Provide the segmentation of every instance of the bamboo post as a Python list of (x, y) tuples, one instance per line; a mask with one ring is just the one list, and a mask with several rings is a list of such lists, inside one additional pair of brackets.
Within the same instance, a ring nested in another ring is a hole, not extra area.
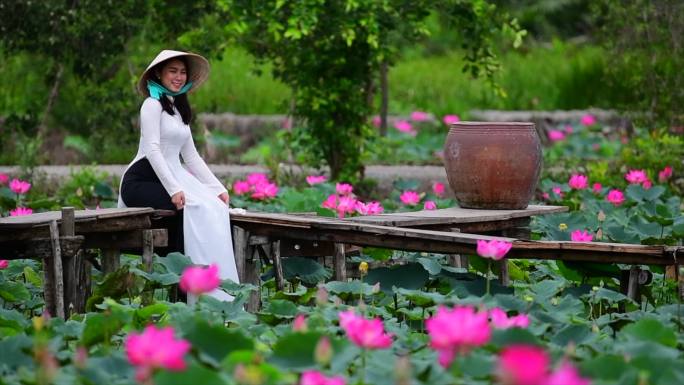
[(636, 302), (640, 302), (639, 293), (639, 278), (640, 266), (631, 266), (629, 272), (629, 278), (627, 290), (627, 296)]
[[(85, 257), (82, 250), (78, 250), (74, 255), (66, 254), (62, 249), (63, 265), (64, 293), (65, 314), (68, 318), (73, 312), (84, 313), (87, 299), (90, 293), (91, 272), (90, 263)], [(64, 236), (75, 236), (75, 211), (73, 207), (64, 207), (61, 212), (62, 220), (60, 227), (60, 233)]]
[[(531, 233), (529, 226), (530, 220), (528, 217), (523, 226), (515, 227), (501, 230), (501, 236), (525, 240), (529, 240)], [(500, 261), (500, 276), (499, 274), (500, 283), (504, 286), (509, 286), (511, 283), (510, 279), (508, 259), (505, 258)]]
[(64, 296), (64, 288), (63, 271), (61, 251), (58, 226), (56, 220), (52, 220), (49, 225), (52, 245), (53, 255), (54, 281), (54, 291), (55, 315), (63, 319), (65, 318)]
[(334, 243), (334, 260), (335, 280), (340, 281), (347, 281), (346, 263), (345, 246), (341, 243)]
[(284, 276), (282, 266), (281, 254), (280, 245), (280, 240), (277, 240), (272, 243), (271, 251), (272, 253), (275, 274), (276, 284), (276, 288), (281, 291), (284, 290)]
[(250, 237), (249, 232), (238, 226), (233, 226), (232, 235), (234, 250), (234, 254), (239, 277), (240, 281), (244, 283), (249, 283), (258, 287), (257, 291), (252, 291), (244, 308), (249, 312), (255, 312), (259, 310), (261, 305), (261, 287), (259, 273), (259, 263), (253, 258), (254, 252), (254, 246), (250, 246)]
[(154, 250), (154, 234), (153, 230), (142, 230), (142, 260), (144, 271), (148, 272), (152, 271), (153, 258)]
[(108, 248), (101, 250), (102, 256), (102, 272), (105, 274), (111, 273), (119, 269), (120, 265), (120, 251), (117, 249)]

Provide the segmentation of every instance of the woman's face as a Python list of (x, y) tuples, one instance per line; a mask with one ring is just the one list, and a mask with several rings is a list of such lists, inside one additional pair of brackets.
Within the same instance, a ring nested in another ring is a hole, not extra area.
[(178, 92), (185, 84), (187, 80), (187, 73), (185, 65), (180, 59), (170, 59), (163, 67), (159, 75), (162, 85), (172, 92)]

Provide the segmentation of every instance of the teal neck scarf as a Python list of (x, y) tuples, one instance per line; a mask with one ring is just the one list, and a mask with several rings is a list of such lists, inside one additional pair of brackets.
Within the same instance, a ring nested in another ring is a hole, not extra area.
[(169, 90), (163, 86), (152, 80), (147, 80), (147, 88), (151, 97), (158, 100), (164, 95), (175, 96), (185, 93), (192, 87), (193, 82), (188, 82), (177, 92), (173, 92)]

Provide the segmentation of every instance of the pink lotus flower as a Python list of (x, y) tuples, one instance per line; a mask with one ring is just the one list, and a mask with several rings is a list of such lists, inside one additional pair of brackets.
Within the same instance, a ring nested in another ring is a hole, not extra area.
[(254, 186), (260, 184), (269, 183), (268, 179), (266, 175), (267, 174), (259, 173), (250, 173), (252, 174), (248, 174), (246, 180), (249, 184), (249, 185)]
[(326, 199), (321, 205), (321, 207), (333, 210), (336, 210), (337, 206), (337, 198), (338, 198), (336, 194), (330, 194)]
[(427, 121), (430, 117), (430, 116), (427, 112), (421, 111), (413, 111), (410, 115), (410, 119), (416, 122), (420, 122)]
[(495, 260), (500, 260), (509, 252), (512, 247), (512, 243), (504, 241), (493, 240), (489, 241), (483, 240), (477, 240), (477, 254), (485, 258), (489, 258)]
[(298, 314), (295, 318), (293, 324), (293, 331), (295, 331), (299, 332), (299, 331), (303, 332), (307, 331), (307, 327), (306, 316), (303, 314)]
[(581, 117), (580, 123), (585, 126), (590, 126), (596, 124), (597, 120), (596, 120), (595, 116), (594, 116), (590, 114), (586, 114)]
[(631, 170), (625, 175), (625, 179), (631, 184), (640, 184), (648, 180), (648, 177), (646, 173), (642, 170)]
[(353, 187), (351, 184), (345, 183), (337, 183), (336, 186), (336, 190), (337, 194), (342, 195), (351, 195), (353, 191)]
[(565, 132), (558, 130), (549, 130), (548, 133), (548, 137), (551, 142), (556, 142), (564, 140), (566, 136)]
[(0, 270), (5, 269), (9, 266), (9, 261), (7, 260), (0, 260)]
[(401, 202), (405, 205), (408, 205), (413, 206), (419, 203), (420, 199), (421, 199), (418, 193), (409, 190), (402, 193), (400, 197)]
[(378, 115), (374, 115), (371, 121), (373, 126), (376, 127), (380, 127), (381, 125), (381, 117)]
[(602, 185), (599, 183), (594, 183), (592, 188), (593, 192), (597, 194), (601, 193), (602, 189)]
[(340, 325), (345, 331), (349, 339), (358, 346), (367, 349), (381, 349), (390, 347), (392, 343), (392, 334), (388, 334), (384, 332), (384, 327), (381, 319), (377, 318), (368, 320), (361, 316), (356, 315), (352, 309), (344, 312), (339, 312)]
[(460, 121), (460, 117), (458, 115), (452, 114), (448, 114), (443, 117), (443, 121), (446, 125), (450, 125), (454, 123), (456, 123)]
[(556, 194), (559, 198), (562, 198), (564, 194), (563, 193), (561, 189), (561, 187), (557, 186), (552, 188), (552, 192)]
[(143, 382), (149, 380), (155, 369), (162, 368), (174, 371), (183, 371), (186, 367), (184, 357), (191, 347), (190, 343), (182, 339), (174, 339), (174, 329), (171, 327), (166, 327), (159, 329), (152, 325), (148, 325), (142, 333), (133, 333), (129, 334), (124, 343), (127, 356), (130, 363), (137, 367), (136, 372), (136, 380)]
[(439, 355), (438, 359), (441, 366), (448, 367), (456, 355), (466, 353), (472, 348), (486, 344), (491, 337), (491, 330), (486, 312), (477, 312), (474, 307), (468, 306), (456, 306), (452, 310), (441, 305), (433, 316), (426, 320), (426, 329), (430, 337), (430, 347), (438, 351)]
[(394, 127), (400, 132), (408, 134), (412, 136), (416, 136), (418, 134), (417, 133), (413, 128), (410, 122), (403, 120), (399, 120), (394, 123)]
[(509, 318), (505, 311), (500, 308), (496, 307), (489, 311), (489, 315), (493, 326), (498, 329), (505, 329), (513, 327), (526, 328), (528, 327), (530, 322), (529, 317), (525, 314), (520, 314)]
[(233, 192), (237, 195), (242, 195), (249, 192), (251, 189), (251, 185), (246, 181), (238, 180), (233, 183)]
[(528, 345), (509, 345), (501, 351), (499, 358), (497, 375), (502, 385), (546, 385), (547, 372), (550, 361), (548, 354), (542, 348)]
[(571, 232), (571, 240), (575, 242), (591, 242), (593, 238), (592, 234), (586, 231), (583, 231), (578, 229)]
[(24, 194), (28, 192), (31, 187), (31, 183), (17, 179), (16, 178), (11, 181), (9, 186), (12, 191), (17, 194)]
[(356, 212), (362, 215), (373, 215), (383, 213), (384, 209), (379, 201), (373, 201), (366, 204), (360, 201), (357, 201), (356, 206)]
[(652, 182), (648, 179), (642, 183), (642, 187), (647, 190), (651, 188), (652, 186)]
[(564, 129), (565, 133), (570, 134), (572, 134), (574, 131), (573, 127), (570, 125), (565, 125)]
[(318, 184), (323, 183), (327, 180), (327, 177), (322, 175), (321, 176), (317, 176), (311, 175), (306, 177), (306, 182), (311, 186)]
[(344, 218), (345, 214), (353, 214), (356, 210), (357, 204), (357, 200), (350, 196), (344, 196), (339, 198), (339, 202), (336, 208), (337, 213), (339, 218)]
[[(670, 179), (672, 177), (673, 173), (673, 168), (670, 166), (666, 166), (664, 169), (659, 172), (659, 182), (663, 183)], [(1, 182), (0, 182), (1, 185), (3, 183)]]
[(254, 186), (254, 191), (251, 195), (252, 199), (260, 200), (264, 200), (276, 197), (278, 192), (278, 186), (274, 183), (260, 183)]
[(20, 207), (18, 207), (10, 211), (10, 216), (22, 216), (29, 215), (33, 213), (33, 210), (30, 208)]
[(437, 206), (435, 202), (433, 201), (427, 200), (429, 201), (424, 202), (424, 210), (433, 210), (437, 209)]
[(545, 192), (543, 193), (542, 194), (542, 198), (545, 200), (549, 200), (550, 198), (550, 197), (549, 193)]
[(432, 187), (433, 192), (436, 196), (441, 197), (444, 195), (445, 191), (445, 186), (443, 183), (439, 182), (435, 182)]
[(181, 275), (179, 287), (185, 292), (195, 295), (211, 292), (220, 285), (219, 269), (218, 265), (213, 264), (206, 268), (201, 266), (191, 266), (186, 268)]
[(568, 182), (568, 184), (571, 188), (579, 190), (588, 188), (588, 177), (582, 174), (573, 174), (570, 178)]
[(558, 370), (551, 374), (544, 384), (545, 385), (591, 385), (591, 380), (582, 377), (574, 366), (565, 360), (560, 366)]
[(608, 192), (608, 193), (606, 197), (606, 200), (616, 206), (618, 206), (625, 202), (625, 198), (623, 192), (617, 189), (613, 189)]
[(9, 178), (9, 176), (8, 175), (4, 173), (0, 173), (0, 185), (4, 185), (8, 182)]
[(321, 373), (317, 371), (313, 370), (309, 370), (302, 373), (299, 385), (345, 385), (345, 380), (342, 376), (327, 377)]

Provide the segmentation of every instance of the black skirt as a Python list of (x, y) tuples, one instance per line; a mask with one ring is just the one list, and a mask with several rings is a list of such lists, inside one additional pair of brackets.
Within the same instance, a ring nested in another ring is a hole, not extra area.
[(127, 207), (151, 207), (155, 209), (171, 210), (176, 211), (176, 215), (172, 217), (166, 217), (160, 220), (159, 226), (167, 228), (169, 232), (168, 236), (168, 248), (161, 248), (156, 250), (162, 255), (169, 252), (184, 252), (183, 231), (183, 210), (177, 210), (170, 197), (157, 176), (147, 158), (142, 158), (128, 168), (123, 177), (121, 188), (121, 198)]

